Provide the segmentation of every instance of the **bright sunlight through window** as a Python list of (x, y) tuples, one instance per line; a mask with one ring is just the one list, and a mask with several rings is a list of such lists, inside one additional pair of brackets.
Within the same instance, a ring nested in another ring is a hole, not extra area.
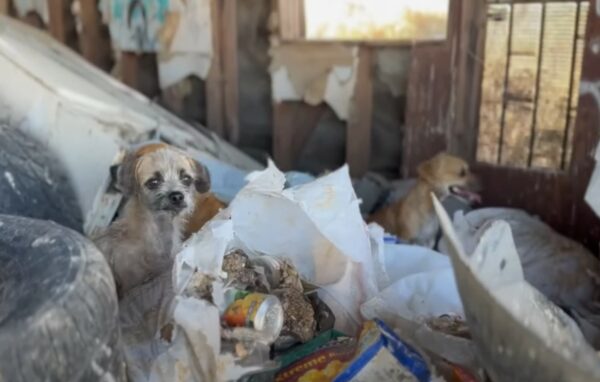
[(446, 37), (449, 0), (305, 0), (306, 39), (314, 40), (442, 40)]

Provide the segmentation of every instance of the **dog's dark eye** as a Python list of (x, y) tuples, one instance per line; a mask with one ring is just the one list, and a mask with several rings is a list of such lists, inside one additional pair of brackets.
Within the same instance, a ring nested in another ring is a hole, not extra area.
[(161, 182), (161, 180), (157, 178), (150, 178), (145, 184), (145, 185), (147, 188), (152, 190), (157, 188), (160, 186)]
[(181, 177), (181, 182), (186, 186), (190, 186), (192, 182), (192, 177), (186, 174), (183, 174)]
[(466, 177), (467, 173), (467, 171), (464, 167), (463, 169), (461, 169), (459, 176), (462, 177)]

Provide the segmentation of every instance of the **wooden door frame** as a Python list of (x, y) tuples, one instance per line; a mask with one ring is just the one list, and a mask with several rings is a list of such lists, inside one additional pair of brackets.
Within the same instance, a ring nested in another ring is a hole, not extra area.
[(467, 0), (454, 0), (460, 2), (460, 30), (457, 41), (453, 44), (456, 69), (456, 81), (453, 85), (455, 119), (451, 126), (447, 144), (448, 150), (469, 159), (485, 187), (483, 195), (485, 205), (520, 208), (538, 216), (559, 231), (580, 241), (596, 252), (600, 238), (600, 221), (583, 199), (595, 162), (593, 158), (600, 134), (600, 97), (594, 96), (600, 93), (600, 56), (598, 52), (600, 37), (600, 0), (590, 0), (582, 66), (578, 110), (573, 135), (572, 157), (568, 168), (563, 171), (552, 172), (475, 163), (483, 65), (483, 53), (485, 41), (486, 5), (483, 1)]

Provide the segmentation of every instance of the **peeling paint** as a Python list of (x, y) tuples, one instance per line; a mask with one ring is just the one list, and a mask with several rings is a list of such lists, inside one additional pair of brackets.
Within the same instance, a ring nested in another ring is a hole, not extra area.
[(596, 102), (596, 104), (599, 110), (600, 110), (600, 81), (593, 82), (585, 81), (581, 81), (580, 90), (580, 95), (586, 95), (588, 94), (592, 96)]

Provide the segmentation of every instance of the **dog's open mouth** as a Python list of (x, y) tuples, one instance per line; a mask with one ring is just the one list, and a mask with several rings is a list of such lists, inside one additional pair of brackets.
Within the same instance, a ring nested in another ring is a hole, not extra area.
[(464, 187), (455, 185), (450, 187), (449, 190), (451, 194), (471, 204), (477, 204), (481, 203), (481, 197), (479, 194)]

